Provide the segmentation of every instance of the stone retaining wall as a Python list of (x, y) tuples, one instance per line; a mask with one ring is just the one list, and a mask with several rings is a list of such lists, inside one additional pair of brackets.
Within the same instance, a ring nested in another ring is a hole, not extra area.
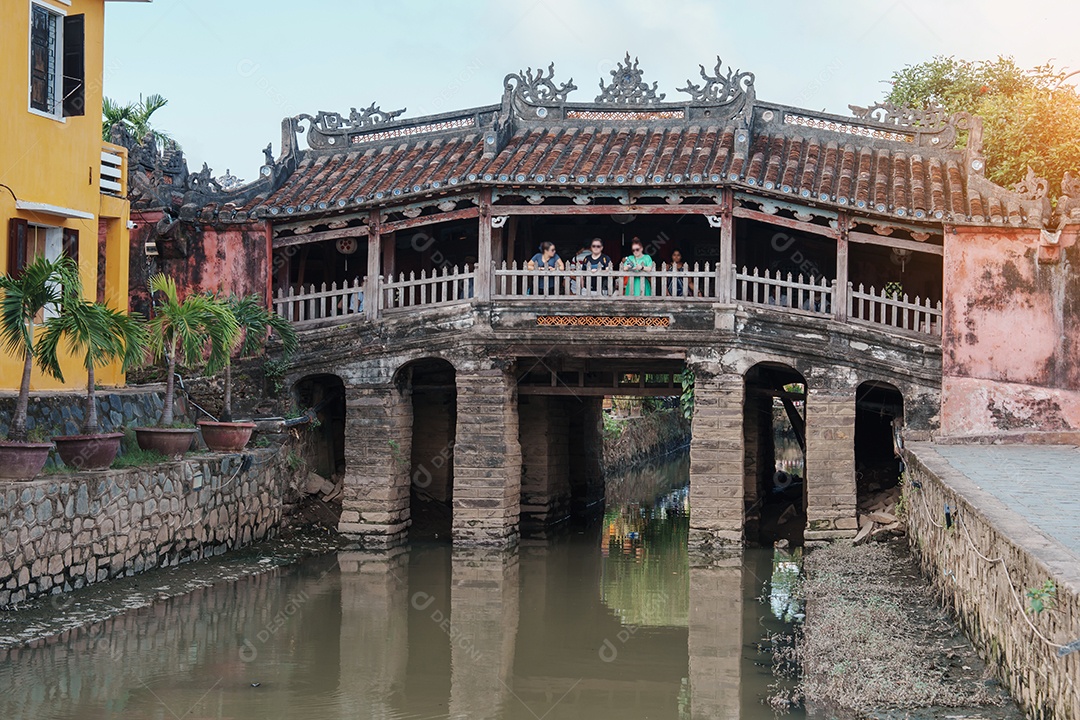
[[(1055, 650), (1037, 637), (1022, 616), (1013, 591), (1027, 608), (1026, 589), (1041, 586), (1050, 578), (1057, 586), (1054, 607), (1037, 615), (1026, 614), (1044, 636), (1061, 645), (1074, 641), (1080, 624), (1080, 571), (1073, 556), (1047, 540), (1015, 514), (952, 467), (927, 443), (916, 443), (905, 452), (908, 483), (905, 490), (911, 544), (925, 572), (955, 610), (969, 637), (1030, 716), (1042, 720), (1080, 720), (1080, 651), (1060, 658)], [(1015, 586), (1012, 590), (1000, 563), (990, 563), (980, 558), (972, 545), (988, 558), (1004, 558)], [(944, 507), (949, 508), (953, 526), (946, 527)]]
[(292, 474), (284, 461), (284, 450), (271, 448), (249, 451), (247, 455), (209, 454), (151, 467), (49, 476), (30, 482), (0, 482), (0, 607), (16, 604), (40, 595), (65, 591), (111, 578), (207, 557), (274, 535), (282, 522)]
[[(96, 401), (101, 432), (123, 432), (127, 425), (154, 425), (161, 414), (163, 388), (155, 386), (135, 389), (122, 389), (106, 392), (97, 392)], [(84, 418), (85, 394), (81, 392), (31, 393), (28, 409), (27, 428), (31, 431), (37, 429), (50, 435), (80, 435)], [(0, 436), (6, 436), (10, 420), (14, 412), (17, 394), (5, 393), (0, 396)]]

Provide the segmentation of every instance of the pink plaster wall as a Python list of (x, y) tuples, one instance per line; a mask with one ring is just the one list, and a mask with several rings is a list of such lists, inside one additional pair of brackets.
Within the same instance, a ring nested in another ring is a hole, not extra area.
[(1047, 240), (1037, 229), (1001, 228), (955, 228), (946, 233), (944, 261), (945, 285), (943, 359), (942, 433), (953, 436), (1024, 430), (1080, 430), (1080, 277), (1076, 227), (1064, 231), (1053, 254), (1046, 251)]

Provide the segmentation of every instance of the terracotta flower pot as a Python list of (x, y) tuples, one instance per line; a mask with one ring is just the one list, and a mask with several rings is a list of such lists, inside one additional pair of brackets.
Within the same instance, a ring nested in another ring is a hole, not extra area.
[(98, 470), (110, 467), (119, 450), (123, 433), (109, 433), (103, 434), (64, 436), (57, 436), (52, 438), (56, 446), (57, 452), (65, 465), (80, 470)]
[(191, 447), (192, 442), (197, 431), (195, 428), (177, 428), (135, 427), (137, 443), (142, 450), (152, 450), (171, 458), (178, 458), (184, 455)]
[(30, 480), (41, 472), (50, 452), (54, 447), (52, 443), (27, 443), (7, 441), (0, 441), (0, 479)]
[(200, 421), (197, 423), (202, 433), (203, 439), (209, 449), (218, 452), (239, 452), (245, 448), (255, 427), (255, 423), (249, 422), (224, 422)]

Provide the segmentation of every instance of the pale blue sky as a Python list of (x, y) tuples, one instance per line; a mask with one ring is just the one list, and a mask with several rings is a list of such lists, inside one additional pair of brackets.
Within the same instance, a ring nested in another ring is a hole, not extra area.
[(344, 0), (156, 0), (152, 3), (107, 3), (105, 94), (120, 101), (136, 100), (140, 93), (163, 93), (171, 103), (154, 118), (182, 144), (194, 170), (206, 160), (219, 176), (228, 168), (244, 179), (253, 180), (262, 161), (261, 149), (271, 140), (278, 154), (282, 117), (325, 110), (344, 112), (376, 102), (385, 110), (407, 108), (406, 118), (498, 102), (506, 73), (555, 62), (557, 80), (573, 79), (579, 88), (569, 99), (589, 102), (596, 95), (598, 82), (628, 50), (638, 57), (646, 78), (673, 99), (685, 96), (674, 89), (697, 75), (699, 62), (711, 68), (718, 53), (726, 64), (754, 72), (759, 99), (846, 114), (848, 103), (866, 104), (882, 97), (892, 70), (944, 53), (977, 60), (1007, 53), (1027, 67), (1053, 58), (1057, 64), (1080, 70), (1080, 5), (1072, 0), (960, 0), (711, 2), (704, 0), (527, 0), (520, 2), (477, 0), (393, 0), (375, 3)]

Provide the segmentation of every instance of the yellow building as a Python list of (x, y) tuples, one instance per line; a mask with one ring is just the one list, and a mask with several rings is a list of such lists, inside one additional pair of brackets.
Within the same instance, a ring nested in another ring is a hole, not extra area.
[[(126, 199), (127, 164), (126, 149), (101, 140), (105, 0), (0, 0), (0, 65), (3, 69), (0, 85), (0, 197), (0, 272), (10, 273), (41, 254), (54, 258), (66, 253), (78, 260), (87, 299), (102, 301), (124, 310), (128, 302), (129, 203)], [(85, 375), (79, 363), (69, 356), (62, 364), (66, 385), (35, 371), (32, 389), (85, 388)], [(21, 361), (0, 352), (0, 389), (18, 389), (21, 373)], [(122, 385), (124, 377), (118, 367), (106, 367), (96, 375), (101, 384)]]

